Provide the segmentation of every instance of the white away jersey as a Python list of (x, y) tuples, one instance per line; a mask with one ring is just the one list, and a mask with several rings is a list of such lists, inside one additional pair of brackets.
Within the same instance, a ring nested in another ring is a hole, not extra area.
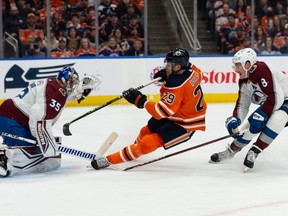
[(239, 88), (238, 97), (234, 111), (232, 115), (239, 118), (243, 121), (247, 114), (249, 109), (250, 104), (253, 103), (261, 105), (261, 109), (269, 116), (273, 113), (272, 112), (280, 108), (285, 100), (288, 100), (288, 74), (273, 66), (265, 63), (257, 61), (249, 72), (249, 79), (239, 80)]

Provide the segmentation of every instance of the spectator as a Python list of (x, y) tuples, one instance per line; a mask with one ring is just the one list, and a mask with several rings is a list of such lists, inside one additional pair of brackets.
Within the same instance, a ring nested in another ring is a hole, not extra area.
[(131, 48), (126, 51), (124, 55), (127, 56), (144, 56), (144, 51), (142, 41), (138, 39), (136, 39), (135, 41), (134, 39), (133, 46)]
[[(56, 49), (58, 47), (59, 43), (59, 42), (55, 36), (55, 32), (53, 31), (54, 30), (50, 31), (50, 40), (51, 50)], [(48, 47), (48, 44), (47, 37), (46, 35), (43, 41), (44, 46), (47, 47)]]
[(106, 23), (104, 24), (103, 29), (101, 34), (104, 41), (107, 41), (110, 35), (114, 33), (114, 32), (117, 28), (122, 29), (123, 27), (122, 23), (120, 22), (116, 13), (112, 13), (111, 16), (110, 20)]
[(247, 37), (246, 33), (242, 27), (238, 27), (235, 29), (236, 35), (235, 33), (234, 37), (230, 38), (229, 43), (228, 41), (228, 46), (227, 46), (225, 51), (224, 49), (224, 54), (234, 54), (242, 48), (243, 48), (244, 39)]
[(80, 43), (81, 38), (78, 35), (77, 30), (75, 26), (73, 26), (68, 29), (67, 44), (67, 48), (73, 52), (74, 52), (79, 49)]
[(264, 46), (265, 44), (266, 39), (267, 35), (266, 34), (262, 28), (261, 26), (258, 26), (255, 32), (255, 41), (254, 50), (258, 53), (260, 53), (260, 48)]
[(77, 57), (90, 56), (96, 56), (96, 51), (93, 47), (92, 49), (90, 43), (89, 39), (84, 37), (84, 38), (81, 39), (80, 48), (75, 52), (75, 56)]
[(25, 54), (25, 56), (36, 57), (47, 57), (47, 49), (43, 43), (43, 42), (41, 38), (37, 38), (34, 43), (31, 43), (30, 46), (29, 50)]
[(285, 43), (281, 46), (280, 51), (281, 54), (287, 54), (288, 52), (288, 36), (286, 36), (284, 42)]
[(224, 23), (228, 21), (228, 15), (232, 13), (235, 14), (235, 11), (234, 10), (230, 8), (229, 4), (225, 3), (224, 5), (223, 3), (223, 9), (216, 18), (215, 23), (215, 27), (216, 31), (219, 31), (221, 27)]
[(269, 31), (268, 29), (268, 34), (273, 38), (277, 35), (278, 35), (281, 34), (279, 35), (283, 34), (284, 30), (284, 29), (280, 21), (280, 19), (278, 15), (274, 15), (273, 20), (273, 25), (271, 29)]
[(10, 16), (7, 17), (4, 21), (4, 32), (6, 32), (13, 36), (15, 38), (19, 40), (19, 32), (20, 28), (23, 28), (25, 22), (25, 18), (21, 17), (18, 16), (18, 8), (16, 7), (11, 7), (10, 10)]
[(259, 0), (258, 4), (255, 5), (256, 9), (255, 7), (255, 13), (261, 20), (262, 18), (262, 17), (267, 15), (269, 4), (268, 6), (268, 1), (266, 0)]
[(282, 54), (278, 51), (280, 50), (278, 49), (273, 45), (273, 41), (271, 37), (269, 36), (266, 38), (265, 45), (260, 48), (260, 53), (263, 54)]
[(246, 1), (244, 0), (237, 0), (235, 11), (235, 15), (238, 19), (239, 21), (243, 20), (244, 16), (245, 18), (246, 8)]
[(22, 17), (27, 17), (28, 14), (33, 12), (31, 8), (26, 5), (26, 1), (24, 0), (18, 0), (17, 6), (19, 11), (19, 16)]
[(59, 44), (57, 48), (51, 51), (50, 55), (52, 56), (50, 57), (57, 58), (61, 58), (74, 57), (74, 53), (70, 50), (67, 47), (67, 39), (64, 37), (60, 37), (59, 40)]
[(38, 38), (44, 38), (44, 34), (41, 26), (37, 25), (35, 13), (29, 13), (27, 16), (27, 21), (25, 25), (19, 30), (20, 38), (22, 46), (22, 55), (26, 55), (24, 54), (30, 49), (30, 45), (34, 43), (37, 37)]
[(78, 34), (82, 36), (83, 32), (84, 32), (84, 28), (81, 26), (80, 21), (77, 15), (72, 15), (71, 21), (68, 21), (66, 27), (67, 28), (69, 28), (73, 26), (75, 27), (78, 33)]
[(106, 15), (110, 13), (108, 12), (116, 12), (116, 8), (117, 6), (111, 2), (113, 1), (111, 0), (101, 0), (101, 3), (98, 8), (99, 20), (100, 24), (101, 23), (107, 19)]
[(51, 22), (50, 26), (51, 28), (54, 32), (56, 38), (58, 38), (64, 36), (66, 29), (66, 23), (62, 18), (61, 14), (57, 13), (59, 12), (54, 12), (52, 15)]
[(123, 36), (122, 30), (118, 28), (113, 32), (113, 36), (116, 38), (117, 43), (121, 48), (123, 51), (124, 52), (130, 48), (130, 44), (129, 43)]
[(110, 36), (109, 39), (108, 44), (102, 47), (99, 53), (99, 56), (123, 56), (122, 50), (118, 44), (117, 45), (116, 38), (114, 36)]
[[(232, 38), (233, 38), (236, 33), (235, 30), (238, 26), (242, 27), (242, 23), (240, 22), (236, 22), (236, 16), (232, 13), (228, 15), (228, 21), (224, 23), (220, 30), (218, 38), (219, 39), (218, 43), (218, 47), (223, 48), (223, 45)], [(222, 48), (221, 50), (223, 50)]]
[(263, 16), (262, 17), (261, 22), (261, 26), (268, 35), (271, 30), (272, 32), (273, 27), (273, 23), (274, 17), (273, 8), (269, 6), (268, 8), (267, 6), (267, 13)]
[(286, 12), (283, 1), (281, 0), (277, 0), (276, 5), (274, 9), (274, 14), (279, 16), (280, 20), (283, 21), (283, 19), (285, 16)]
[(130, 21), (129, 20), (129, 25), (124, 27), (125, 29), (125, 35), (129, 43), (133, 43), (135, 39), (138, 39), (144, 42), (144, 29), (142, 24), (138, 22), (138, 17), (136, 15), (132, 15)]
[(124, 25), (129, 25), (130, 21), (131, 18), (132, 20), (132, 17), (137, 17), (137, 20), (140, 21), (140, 16), (136, 14), (134, 7), (134, 5), (133, 4), (129, 4), (127, 7), (127, 11), (124, 15), (123, 14), (120, 18), (121, 23)]
[(141, 17), (142, 16), (142, 12), (139, 9), (136, 4), (132, 3), (131, 0), (120, 0), (120, 4), (117, 6), (116, 11), (117, 15), (120, 17), (121, 17), (127, 13), (127, 10), (129, 6), (132, 6), (134, 9), (135, 14), (136, 14)]

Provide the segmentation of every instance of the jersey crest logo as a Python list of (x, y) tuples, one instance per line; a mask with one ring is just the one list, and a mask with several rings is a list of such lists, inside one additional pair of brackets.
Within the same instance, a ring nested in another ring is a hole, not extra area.
[(254, 64), (249, 70), (249, 73), (252, 73), (256, 70), (257, 66), (257, 65)]
[(13, 65), (6, 74), (4, 80), (4, 91), (5, 93), (7, 89), (13, 89), (24, 88), (28, 86), (30, 82), (48, 78), (51, 77), (56, 77), (56, 76), (63, 67), (68, 66), (72, 66), (76, 63), (72, 63), (68, 64), (53, 66), (42, 67), (30, 68), (26, 71), (24, 71), (21, 67), (16, 64)]
[(59, 91), (62, 95), (66, 97), (67, 95), (66, 91), (62, 88), (59, 88)]

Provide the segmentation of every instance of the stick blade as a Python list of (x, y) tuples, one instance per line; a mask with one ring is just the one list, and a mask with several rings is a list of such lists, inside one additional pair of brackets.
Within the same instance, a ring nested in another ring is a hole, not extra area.
[(63, 134), (67, 136), (71, 136), (72, 134), (69, 129), (70, 123), (67, 123), (63, 125)]
[(107, 151), (118, 137), (118, 134), (117, 133), (113, 131), (106, 139), (97, 152), (96, 155), (100, 155), (102, 157)]

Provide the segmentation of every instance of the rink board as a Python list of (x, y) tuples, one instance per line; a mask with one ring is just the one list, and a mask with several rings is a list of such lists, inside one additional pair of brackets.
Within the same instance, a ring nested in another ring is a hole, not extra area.
[[(122, 91), (131, 87), (136, 87), (150, 82), (153, 76), (163, 65), (164, 57), (145, 57), (139, 58), (115, 57), (111, 58), (97, 57), (99, 58), (77, 59), (73, 58), (67, 59), (17, 59), (1, 60), (0, 87), (0, 102), (7, 98), (14, 97), (31, 82), (56, 75), (63, 66), (68, 65), (73, 66), (82, 78), (85, 73), (90, 74), (100, 74), (103, 78), (103, 83), (80, 105), (87, 106), (101, 105), (120, 95)], [(203, 72), (202, 89), (205, 95), (205, 99), (208, 103), (235, 102), (237, 97), (238, 85), (238, 75), (233, 72), (231, 60), (232, 56), (199, 56), (195, 57), (190, 57), (190, 62), (200, 68)], [(261, 56), (259, 59), (278, 66), (282, 70), (286, 72), (287, 67), (285, 64), (287, 56)], [(155, 83), (140, 90), (150, 98), (155, 100), (159, 99), (159, 90), (161, 83)], [(114, 104), (126, 104), (125, 100), (119, 100)], [(78, 106), (78, 103), (75, 101), (67, 105), (70, 106)]]

